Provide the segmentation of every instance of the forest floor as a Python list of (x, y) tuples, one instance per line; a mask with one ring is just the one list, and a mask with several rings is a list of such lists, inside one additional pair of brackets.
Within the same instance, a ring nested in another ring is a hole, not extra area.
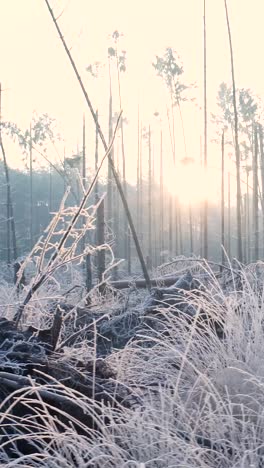
[(1, 357), (0, 380), (0, 466), (47, 467), (94, 467), (163, 468), (167, 467), (206, 468), (258, 468), (264, 465), (264, 334), (263, 317), (264, 307), (263, 294), (264, 264), (260, 262), (239, 268), (228, 265), (222, 270), (199, 259), (180, 258), (157, 269), (154, 276), (161, 279), (175, 276), (175, 283), (169, 286), (160, 283), (150, 291), (136, 288), (132, 280), (129, 289), (115, 290), (109, 282), (102, 297), (95, 287), (87, 303), (82, 298), (82, 270), (70, 266), (39, 289), (27, 305), (23, 319), (18, 326), (13, 320), (16, 309), (27, 292), (27, 287), (19, 293), (8, 282), (8, 271), (1, 270), (3, 277), (0, 286), (0, 353)]

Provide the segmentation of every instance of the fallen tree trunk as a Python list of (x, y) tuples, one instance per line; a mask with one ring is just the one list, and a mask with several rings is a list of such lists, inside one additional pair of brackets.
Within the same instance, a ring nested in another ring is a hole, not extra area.
[[(116, 406), (120, 408), (131, 408), (133, 404), (140, 404), (139, 398), (123, 385), (115, 380), (115, 373), (103, 359), (93, 359), (83, 362), (76, 359), (66, 359), (62, 348), (60, 352), (52, 350), (56, 345), (53, 341), (54, 329), (58, 324), (56, 320), (51, 329), (39, 331), (31, 327), (24, 331), (18, 331), (13, 322), (1, 317), (0, 322), (0, 346), (1, 350), (0, 363), (0, 438), (5, 447), (0, 454), (4, 454), (11, 459), (15, 458), (20, 454), (37, 453), (41, 451), (34, 442), (33, 433), (40, 429), (43, 422), (43, 408), (45, 408), (45, 417), (51, 419), (58, 433), (64, 432), (70, 423), (77, 433), (86, 435), (95, 430), (99, 431), (103, 421), (105, 421), (105, 407)], [(29, 431), (32, 436), (26, 437)]]
[[(148, 287), (145, 280), (143, 279), (133, 280), (129, 279), (131, 280), (123, 280), (111, 281), (110, 284), (113, 288), (118, 289), (125, 289), (134, 287), (139, 288), (146, 288)], [(162, 277), (151, 279), (150, 278), (150, 283), (152, 287), (156, 287), (160, 285), (169, 286), (173, 285), (179, 278), (179, 276), (171, 276), (167, 277)]]
[[(240, 274), (240, 269), (232, 269), (228, 266), (209, 261), (205, 261), (202, 259), (197, 260), (195, 259), (189, 259), (189, 261), (194, 260), (198, 263), (209, 265), (220, 268), (220, 272), (214, 271), (210, 271), (195, 275), (197, 280), (204, 280), (209, 278), (213, 274), (216, 278), (220, 278), (224, 275), (221, 273), (221, 269), (226, 271), (230, 273), (230, 276), (234, 275), (239, 278)], [(148, 288), (148, 284), (146, 283), (145, 279), (129, 279), (125, 280), (110, 281), (108, 284), (115, 289), (125, 289), (134, 287), (142, 289), (143, 288)], [(151, 287), (167, 286), (168, 287), (174, 285), (182, 276), (182, 272), (177, 275), (163, 275), (165, 276), (150, 279), (150, 283)], [(168, 263), (164, 266), (168, 266), (178, 262), (177, 260)]]

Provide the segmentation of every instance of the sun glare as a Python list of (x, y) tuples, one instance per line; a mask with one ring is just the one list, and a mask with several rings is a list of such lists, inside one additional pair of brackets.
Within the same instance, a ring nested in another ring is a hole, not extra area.
[(212, 202), (217, 201), (217, 193), (218, 181), (216, 175), (210, 172), (206, 175), (200, 165), (196, 164), (190, 164), (192, 165), (180, 166), (172, 169), (167, 175), (166, 183), (168, 191), (179, 199), (180, 203), (186, 205), (191, 204), (195, 205), (200, 203), (207, 198)]

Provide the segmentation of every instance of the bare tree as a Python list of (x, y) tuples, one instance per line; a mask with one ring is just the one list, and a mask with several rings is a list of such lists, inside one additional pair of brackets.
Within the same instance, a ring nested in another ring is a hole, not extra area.
[(140, 237), (142, 245), (144, 245), (144, 240), (145, 240), (144, 236), (143, 223), (143, 152), (142, 148), (143, 142), (143, 132), (142, 121), (140, 125), (139, 146), (139, 192), (138, 190), (139, 196), (139, 204), (138, 209), (139, 207), (138, 215), (139, 225), (139, 229)]
[(190, 201), (188, 208), (189, 216), (189, 227), (190, 245), (190, 253), (192, 254), (194, 253), (193, 236), (193, 220), (192, 205)]
[[(96, 172), (98, 168), (98, 128), (96, 124), (95, 129), (95, 165), (94, 167)], [(95, 204), (98, 203), (99, 199), (99, 191), (98, 180), (96, 180), (94, 193), (95, 203)], [(96, 117), (98, 120), (98, 110), (96, 110)]]
[(247, 249), (246, 247), (247, 257), (248, 264), (251, 260), (251, 225), (250, 206), (249, 185), (249, 175), (252, 170), (252, 165), (247, 165), (245, 166), (246, 178), (246, 243)]
[(226, 15), (226, 20), (228, 32), (230, 51), (231, 68), (232, 82), (233, 98), (234, 118), (234, 130), (235, 144), (236, 166), (236, 173), (237, 195), (237, 257), (239, 261), (243, 262), (242, 239), (242, 229), (241, 206), (241, 191), (240, 168), (240, 151), (238, 137), (238, 116), (236, 98), (236, 89), (235, 80), (234, 63), (233, 52), (231, 32), (229, 20), (227, 4), (227, 0), (224, 0), (225, 9)]
[(52, 217), (53, 203), (53, 169), (51, 164), (49, 164), (49, 208), (50, 218)]
[(163, 253), (164, 250), (164, 200), (163, 171), (163, 136), (162, 131), (161, 129), (160, 136), (160, 248)]
[(253, 172), (253, 223), (254, 243), (254, 261), (257, 261), (259, 258), (259, 226), (258, 203), (258, 136), (257, 127), (255, 124), (254, 133), (254, 141), (253, 164), (253, 168), (252, 166)]
[[(109, 48), (108, 51), (112, 51), (112, 55), (114, 55), (116, 59), (116, 67), (118, 83), (119, 109), (122, 110), (121, 82), (120, 77), (120, 73), (126, 71), (126, 51), (122, 50), (120, 54), (119, 47), (119, 40), (121, 35), (117, 30), (113, 32), (112, 37), (115, 43), (115, 48)], [(123, 228), (124, 232), (124, 256), (127, 261), (128, 270), (128, 274), (131, 274), (131, 263), (130, 230), (127, 221), (126, 217), (124, 217), (124, 224)], [(124, 119), (122, 115), (120, 126), (121, 134), (122, 167), (123, 188), (125, 197), (127, 198), (127, 191), (126, 168), (125, 152), (124, 137)]]
[[(112, 172), (110, 158), (108, 161), (108, 167), (107, 190), (107, 206), (108, 224), (109, 222), (111, 227), (112, 227), (113, 221), (113, 187)], [(113, 132), (112, 128), (113, 122), (112, 94), (111, 75), (111, 74), (109, 73), (110, 78), (109, 91), (109, 105), (108, 128), (108, 141), (110, 142), (112, 138)], [(111, 159), (113, 160), (114, 153), (114, 149), (112, 147), (111, 154)], [(110, 68), (110, 63), (109, 66)]]
[[(227, 230), (227, 237), (228, 255), (230, 259), (232, 256), (231, 234), (231, 178), (230, 169), (229, 167), (228, 174), (228, 196), (227, 194), (228, 202), (228, 206), (227, 225), (228, 223)], [(229, 163), (230, 165), (231, 158), (229, 153)]]
[[(206, 0), (204, 0), (204, 14), (203, 18), (204, 24), (204, 171), (207, 176), (207, 55), (206, 32)], [(203, 252), (204, 258), (208, 258), (208, 200), (206, 195), (204, 202), (203, 219)]]
[(149, 125), (148, 136), (149, 157), (148, 160), (148, 212), (148, 247), (149, 265), (150, 270), (152, 267), (152, 162), (151, 141), (151, 130)]
[(140, 236), (140, 230), (142, 227), (141, 221), (142, 197), (141, 193), (142, 183), (141, 179), (142, 179), (141, 155), (142, 145), (142, 132), (141, 128), (142, 126), (140, 122), (139, 107), (139, 103), (138, 106), (138, 120), (137, 137), (138, 141), (137, 156), (137, 229)]
[(221, 162), (221, 231), (222, 259), (222, 263), (224, 266), (225, 262), (225, 250), (224, 252), (225, 244), (225, 182), (225, 150), (224, 152), (225, 146), (225, 138), (224, 129), (222, 134), (221, 149), (221, 157), (222, 155)]
[(7, 240), (7, 263), (10, 264), (11, 262), (10, 234), (12, 233), (13, 255), (13, 259), (17, 259), (17, 250), (16, 235), (14, 215), (11, 191), (9, 172), (5, 150), (2, 138), (2, 93), (1, 82), (0, 84), (0, 144), (3, 157), (4, 166), (6, 182), (7, 198)]
[[(87, 185), (86, 162), (86, 132), (85, 117), (85, 113), (83, 116), (83, 132), (82, 165), (82, 173), (83, 187), (86, 192), (87, 189)], [(87, 294), (92, 288), (92, 275), (91, 254), (87, 253), (84, 260), (84, 265), (85, 283)], [(85, 233), (83, 237), (83, 252), (85, 251), (87, 239), (90, 240), (91, 236), (89, 234)], [(82, 221), (83, 225), (85, 225), (86, 220), (83, 216)]]
[(260, 123), (258, 128), (259, 132), (259, 147), (260, 152), (259, 155), (260, 161), (261, 181), (261, 192), (260, 196), (262, 212), (262, 225), (263, 235), (262, 242), (264, 246), (264, 155), (263, 136), (263, 127)]
[(32, 130), (31, 125), (30, 123), (29, 138), (29, 166), (30, 186), (30, 249), (32, 249), (34, 244), (33, 233), (33, 167), (32, 148)]

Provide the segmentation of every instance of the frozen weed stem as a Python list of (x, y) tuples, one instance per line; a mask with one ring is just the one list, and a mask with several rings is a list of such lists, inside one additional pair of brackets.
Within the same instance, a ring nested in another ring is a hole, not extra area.
[[(92, 253), (92, 248), (89, 247), (81, 254), (76, 253), (77, 246), (84, 237), (87, 230), (92, 228), (92, 224), (93, 216), (100, 202), (95, 206), (91, 207), (93, 212), (89, 213), (89, 208), (86, 208), (87, 201), (95, 186), (96, 182), (104, 161), (110, 155), (122, 113), (120, 112), (112, 139), (106, 152), (100, 163), (93, 180), (90, 186), (84, 194), (80, 205), (77, 209), (69, 208), (65, 208), (65, 202), (69, 193), (68, 189), (61, 203), (60, 209), (51, 222), (47, 230), (47, 235), (45, 240), (41, 239), (33, 250), (31, 254), (40, 254), (37, 258), (37, 273), (33, 279), (28, 292), (23, 302), (19, 307), (15, 315), (15, 320), (17, 326), (20, 322), (24, 309), (34, 294), (56, 270), (64, 265), (82, 258), (89, 253)], [(81, 229), (76, 226), (79, 219), (86, 220)], [(44, 262), (46, 255), (51, 249), (53, 251), (45, 266)], [(54, 243), (54, 238), (60, 236), (60, 240)], [(65, 228), (62, 227), (65, 222)]]

